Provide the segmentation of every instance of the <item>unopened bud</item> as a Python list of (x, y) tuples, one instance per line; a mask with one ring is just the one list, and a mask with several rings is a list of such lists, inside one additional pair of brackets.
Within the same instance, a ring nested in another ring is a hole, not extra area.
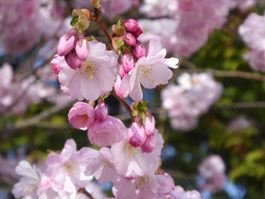
[(143, 31), (140, 27), (133, 33), (136, 39), (137, 38), (143, 33)]
[(63, 68), (60, 63), (63, 58), (64, 61), (64, 57), (60, 57), (57, 55), (55, 55), (53, 59), (52, 59), (50, 63), (51, 63), (51, 66), (53, 71), (57, 76), (59, 73)]
[(153, 116), (151, 119), (151, 121), (149, 117), (146, 117), (145, 120), (145, 132), (147, 136), (153, 135), (155, 130), (155, 120)]
[(121, 64), (119, 64), (118, 69), (119, 76), (120, 76), (122, 80), (126, 74)]
[(117, 26), (115, 23), (112, 27), (112, 31), (118, 36), (122, 36), (124, 31), (124, 28), (121, 26)]
[(82, 62), (76, 55), (75, 56), (73, 52), (71, 52), (69, 53), (65, 56), (67, 64), (73, 69), (75, 70), (81, 67), (82, 63)]
[(120, 37), (113, 37), (112, 40), (112, 45), (114, 50), (118, 55), (119, 53), (119, 43), (123, 42), (123, 37), (122, 36)]
[(123, 39), (126, 44), (130, 46), (135, 46), (136, 44), (136, 39), (132, 33), (128, 32), (124, 32)]
[(128, 142), (134, 147), (139, 147), (143, 145), (146, 139), (146, 134), (145, 136), (144, 128), (142, 126), (138, 126), (138, 125), (135, 121), (128, 130)]
[(147, 137), (144, 143), (141, 147), (142, 152), (147, 153), (151, 153), (154, 149), (156, 144), (155, 137), (154, 135), (151, 135)]
[(64, 56), (70, 52), (74, 47), (75, 43), (75, 36), (73, 36), (65, 34), (66, 35), (61, 36), (59, 40), (57, 49), (59, 57), (60, 56)]
[(120, 61), (121, 61), (121, 64), (123, 69), (126, 74), (130, 72), (134, 67), (134, 59), (132, 55), (131, 56), (128, 52), (124, 54), (123, 54)]
[(133, 19), (127, 19), (129, 20), (125, 20), (123, 23), (124, 27), (125, 27), (126, 31), (133, 32), (135, 32), (138, 28), (139, 27), (137, 21)]
[(76, 44), (75, 51), (78, 58), (83, 61), (87, 59), (88, 56), (90, 51), (89, 48), (88, 41), (86, 39), (83, 39), (79, 40)]
[(131, 51), (134, 56), (136, 59), (140, 59), (140, 58), (145, 56), (145, 48), (142, 44), (138, 42), (135, 46), (131, 48)]
[(95, 108), (95, 114), (97, 119), (101, 121), (103, 121), (107, 118), (108, 114), (108, 108), (106, 104), (102, 101), (103, 102), (99, 102), (99, 103)]

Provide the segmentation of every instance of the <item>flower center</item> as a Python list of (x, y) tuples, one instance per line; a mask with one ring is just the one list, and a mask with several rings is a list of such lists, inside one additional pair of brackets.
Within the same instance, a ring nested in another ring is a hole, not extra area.
[(82, 64), (82, 65), (80, 69), (80, 73), (84, 75), (88, 78), (93, 79), (93, 78), (95, 75), (96, 71), (98, 71), (98, 68), (94, 62), (87, 60), (88, 61), (84, 61)]
[(137, 154), (133, 146), (128, 143), (126, 143), (125, 148), (126, 153), (133, 154), (131, 155), (136, 155)]
[(154, 83), (156, 82), (152, 75), (153, 70), (152, 67), (151, 69), (152, 65), (151, 66), (139, 65), (140, 78), (145, 79), (149, 77), (150, 77), (153, 83)]
[(69, 171), (71, 171), (74, 175), (75, 171), (74, 168), (69, 164), (68, 164), (64, 166), (66, 167), (65, 168)]
[(147, 176), (142, 176), (144, 177), (139, 177), (141, 178), (137, 181), (136, 186), (136, 190), (140, 189), (143, 185), (147, 184), (147, 183), (149, 179), (149, 177)]

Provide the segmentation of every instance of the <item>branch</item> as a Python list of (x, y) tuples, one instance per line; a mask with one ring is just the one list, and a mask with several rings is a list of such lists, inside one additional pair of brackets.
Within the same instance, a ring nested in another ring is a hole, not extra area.
[(43, 120), (53, 115), (58, 112), (59, 112), (69, 106), (73, 104), (73, 102), (69, 102), (71, 103), (60, 104), (49, 109), (33, 117), (28, 119), (22, 120), (19, 121), (14, 124), (14, 129), (17, 130), (33, 126), (37, 125)]
[(125, 101), (116, 95), (115, 91), (113, 90), (112, 94), (115, 98), (119, 100), (120, 102), (128, 112), (130, 116), (132, 123), (134, 121), (134, 117), (132, 113), (132, 111), (130, 107), (126, 102), (127, 101)]
[(92, 195), (91, 194), (87, 192), (85, 188), (80, 188), (78, 191), (78, 192), (83, 194), (87, 196), (87, 198), (92, 199), (94, 199)]
[(214, 108), (219, 109), (244, 109), (259, 108), (265, 108), (265, 102), (240, 102), (236, 103), (228, 105), (215, 105)]
[[(259, 74), (260, 73), (255, 73), (240, 71), (225, 71), (213, 69), (206, 68), (208, 69), (189, 69), (185, 70), (185, 69), (180, 70), (176, 70), (176, 73), (182, 73), (189, 72), (189, 73), (194, 72), (207, 72), (211, 73), (215, 76), (220, 77), (237, 78), (249, 79), (261, 81), (265, 81), (265, 75)], [(179, 74), (175, 74), (177, 75)]]
[(94, 8), (94, 14), (95, 18), (94, 21), (98, 23), (106, 38), (108, 43), (108, 48), (109, 50), (112, 49), (112, 40), (102, 20), (102, 13), (101, 8)]

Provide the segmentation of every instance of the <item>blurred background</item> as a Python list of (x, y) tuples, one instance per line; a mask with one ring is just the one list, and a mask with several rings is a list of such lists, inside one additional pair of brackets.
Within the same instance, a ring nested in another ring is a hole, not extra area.
[[(144, 43), (157, 36), (170, 55), (180, 58), (179, 69), (175, 70), (170, 86), (181, 87), (184, 94), (171, 96), (172, 103), (178, 103), (182, 110), (173, 115), (167, 112), (178, 108), (168, 106), (166, 90), (169, 86), (160, 86), (153, 90), (144, 90), (144, 97), (156, 119), (156, 125), (165, 140), (162, 156), (162, 169), (171, 174), (176, 183), (187, 189), (196, 189), (200, 191), (203, 199), (239, 199), (243, 198), (258, 199), (265, 198), (265, 76), (265, 19), (264, 14), (265, 2), (254, 0), (169, 0), (163, 1), (153, 0), (102, 0), (103, 20), (108, 29), (120, 19), (136, 18), (144, 32), (139, 39)], [(68, 123), (67, 114), (74, 101), (60, 90), (58, 81), (50, 66), (50, 62), (56, 52), (58, 38), (70, 30), (71, 11), (75, 8), (90, 8), (90, 0), (0, 0), (0, 168), (0, 199), (14, 198), (11, 193), (12, 186), (19, 179), (15, 172), (15, 168), (19, 161), (25, 159), (32, 163), (43, 164), (48, 152), (62, 149), (66, 140), (73, 137), (79, 148), (90, 145), (85, 132), (74, 129)], [(215, 164), (224, 166), (217, 177), (207, 178), (201, 168), (205, 158), (218, 157)], [(116, 99), (109, 97), (106, 101), (109, 107), (109, 114), (117, 116), (128, 126), (130, 122), (127, 114)], [(97, 40), (106, 42), (103, 34), (97, 24), (91, 23), (86, 36), (93, 35)], [(100, 185), (107, 195), (111, 191), (111, 184)], [(197, 74), (206, 74), (207, 77), (193, 77)]]

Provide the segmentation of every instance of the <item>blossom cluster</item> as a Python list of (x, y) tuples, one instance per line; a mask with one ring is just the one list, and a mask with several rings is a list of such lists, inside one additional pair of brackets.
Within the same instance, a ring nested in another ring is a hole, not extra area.
[(223, 187), (226, 180), (225, 169), (225, 165), (221, 157), (217, 155), (211, 155), (206, 158), (203, 161), (199, 166), (199, 171), (200, 175), (204, 178), (204, 182), (198, 186), (200, 186), (200, 189), (210, 191), (208, 192), (215, 193), (221, 191)]
[[(59, 154), (54, 152), (50, 153), (46, 160), (46, 167), (41, 169), (31, 165), (25, 161), (20, 162), (16, 169), (16, 173), (21, 176), (20, 180), (14, 187), (12, 191), (16, 198), (28, 198), (33, 199), (38, 198), (42, 199), (51, 198), (60, 198), (71, 199), (80, 198), (80, 194), (82, 194), (82, 190), (89, 186), (93, 178), (97, 179), (100, 183), (113, 182), (113, 193), (116, 199), (130, 198), (135, 199), (142, 199), (146, 198), (153, 199), (177, 199), (181, 197), (188, 199), (201, 199), (200, 194), (196, 191), (190, 191), (186, 192), (179, 186), (175, 187), (173, 179), (167, 173), (155, 174), (160, 162), (160, 155), (163, 144), (163, 139), (155, 129), (154, 133), (156, 142), (156, 147), (152, 153), (145, 153), (138, 147), (133, 146), (128, 142), (129, 132), (128, 130), (128, 136), (124, 136), (121, 141), (114, 144), (110, 148), (106, 147), (102, 147), (98, 150), (87, 147), (77, 150), (75, 142), (71, 139), (66, 142), (64, 148)], [(92, 190), (91, 195), (94, 196), (94, 190)], [(104, 197), (93, 197), (96, 199)], [(104, 137), (99, 138), (104, 140)]]
[(265, 48), (264, 46), (265, 40), (263, 36), (265, 31), (265, 16), (261, 16), (255, 13), (251, 13), (244, 22), (239, 28), (239, 33), (250, 49), (250, 50), (251, 51), (244, 55), (244, 59), (248, 61), (249, 61), (250, 65), (254, 70), (258, 70), (264, 72), (265, 72), (265, 66), (264, 62), (265, 58)]
[[(145, 0), (143, 5), (140, 9), (142, 13), (152, 17), (168, 17), (161, 20), (146, 20), (138, 23), (142, 23), (141, 28), (149, 30), (143, 34), (143, 40), (153, 35), (161, 38), (161, 40), (168, 43), (167, 49), (175, 55), (188, 57), (195, 52), (205, 44), (208, 38), (208, 35), (215, 29), (221, 28), (225, 21), (230, 9), (230, 0), (216, 0), (218, 1), (206, 0), (202, 1), (198, 0), (177, 0), (153, 1)], [(157, 24), (166, 24), (158, 27)], [(172, 24), (172, 26), (168, 26), (167, 24)], [(168, 39), (169, 34), (171, 36), (169, 40)]]
[(191, 74), (185, 73), (178, 77), (177, 81), (179, 85), (170, 85), (163, 89), (161, 95), (162, 101), (162, 105), (168, 112), (168, 114), (171, 119), (171, 126), (176, 129), (187, 131), (192, 129), (196, 127), (198, 121), (198, 117), (203, 114), (207, 112), (210, 107), (221, 95), (223, 89), (222, 85), (214, 80), (210, 74), (206, 73), (196, 74)]
[(0, 30), (0, 37), (2, 42), (2, 46), (6, 53), (11, 54), (16, 54), (30, 50), (33, 46), (39, 42), (42, 36), (47, 37), (56, 34), (59, 27), (63, 31), (68, 27), (64, 23), (65, 19), (63, 18), (64, 4), (55, 0), (29, 0), (25, 2), (24, 0), (12, 0), (8, 1), (0, 1), (0, 21), (1, 25)]
[[(58, 44), (57, 53), (51, 62), (52, 69), (57, 76), (62, 90), (73, 98), (80, 100), (88, 100), (89, 102), (80, 101), (75, 103), (68, 113), (68, 121), (74, 128), (85, 131), (91, 144), (98, 146), (99, 151), (87, 146), (77, 150), (76, 143), (71, 139), (66, 141), (64, 148), (61, 152), (53, 152), (48, 155), (45, 168), (40, 169), (22, 160), (16, 170), (17, 174), (21, 176), (20, 181), (14, 186), (13, 191), (16, 198), (57, 198), (74, 199), (79, 198), (89, 184), (94, 179), (101, 183), (113, 182), (112, 192), (116, 199), (123, 199), (127, 198), (136, 199), (175, 199), (179, 198), (192, 199), (201, 199), (200, 194), (196, 191), (185, 192), (181, 187), (176, 186), (172, 177), (160, 169), (161, 153), (164, 141), (161, 135), (155, 127), (155, 119), (147, 109), (146, 104), (142, 102), (143, 96), (141, 88), (141, 84), (146, 88), (150, 89), (162, 84), (167, 84), (173, 73), (169, 68), (177, 68), (178, 58), (166, 58), (166, 50), (162, 48), (161, 42), (157, 39), (151, 39), (147, 54), (144, 45), (137, 39), (143, 33), (136, 20), (129, 19), (124, 21), (120, 20), (117, 24), (112, 26), (112, 45), (114, 50), (109, 50), (110, 44), (107, 49), (105, 44), (84, 36), (81, 28), (77, 25), (65, 35), (61, 36)], [(129, 108), (132, 123), (128, 129), (122, 121), (108, 114), (108, 107), (103, 100), (111, 93), (124, 104), (123, 98), (130, 96), (134, 101)], [(77, 13), (77, 24), (80, 16), (90, 19), (89, 10), (83, 9), (73, 11)], [(94, 108), (95, 100), (98, 101)]]

